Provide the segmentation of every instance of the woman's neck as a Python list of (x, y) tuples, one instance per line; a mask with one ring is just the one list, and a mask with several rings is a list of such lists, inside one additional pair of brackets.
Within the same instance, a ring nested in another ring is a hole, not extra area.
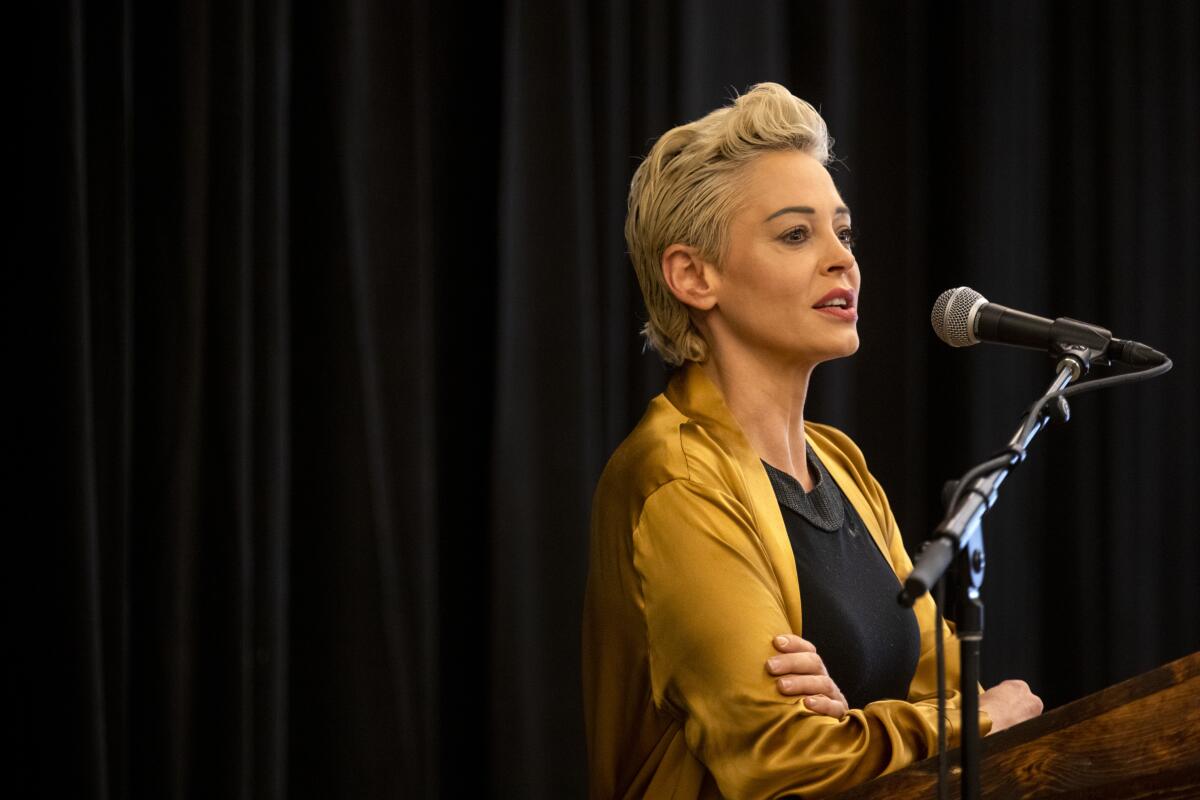
[(761, 459), (795, 477), (807, 491), (811, 491), (814, 481), (809, 472), (804, 429), (804, 407), (809, 379), (815, 365), (796, 362), (783, 365), (747, 354), (729, 354), (714, 350), (701, 366), (708, 377), (720, 390), (733, 417), (742, 429), (752, 447)]

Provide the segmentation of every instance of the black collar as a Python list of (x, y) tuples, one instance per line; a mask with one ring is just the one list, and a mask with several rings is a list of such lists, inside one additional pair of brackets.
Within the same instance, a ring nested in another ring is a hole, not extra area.
[(763, 461), (764, 465), (779, 503), (801, 516), (816, 528), (829, 532), (838, 531), (845, 521), (845, 509), (839, 489), (811, 448), (806, 443), (806, 457), (817, 477), (812, 492), (807, 492), (795, 477)]

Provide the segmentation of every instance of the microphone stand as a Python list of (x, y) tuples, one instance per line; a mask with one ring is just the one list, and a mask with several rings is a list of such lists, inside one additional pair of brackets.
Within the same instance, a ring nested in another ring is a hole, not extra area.
[[(901, 605), (909, 607), (935, 584), (955, 560), (960, 589), (960, 618), (956, 632), (960, 641), (961, 739), (961, 797), (965, 800), (978, 800), (980, 796), (980, 762), (979, 701), (980, 655), (983, 636), (984, 610), (979, 591), (983, 581), (985, 558), (981, 523), (983, 515), (995, 505), (999, 488), (1013, 467), (1023, 461), (1029, 444), (1051, 419), (1064, 422), (1069, 419), (1069, 407), (1065, 398), (1059, 397), (1044, 406), (1036, 419), (1025, 419), (1000, 455), (969, 472), (955, 485), (947, 501), (947, 515), (918, 555), (898, 599)], [(1104, 352), (1081, 346), (1059, 345), (1052, 352), (1058, 359), (1055, 377), (1046, 393), (1051, 394), (1064, 389), (1087, 372), (1093, 358), (1102, 358)]]

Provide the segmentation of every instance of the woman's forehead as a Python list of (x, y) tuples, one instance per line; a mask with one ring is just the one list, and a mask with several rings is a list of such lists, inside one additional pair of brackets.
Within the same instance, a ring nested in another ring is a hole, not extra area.
[(762, 214), (762, 221), (778, 216), (777, 212), (788, 207), (811, 209), (809, 213), (830, 214), (849, 213), (828, 170), (816, 159), (800, 151), (778, 151), (764, 154), (755, 160), (750, 171), (746, 203)]

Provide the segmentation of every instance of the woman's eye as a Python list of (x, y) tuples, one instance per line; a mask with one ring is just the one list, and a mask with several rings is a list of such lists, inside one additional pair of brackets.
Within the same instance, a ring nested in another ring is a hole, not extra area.
[(792, 243), (800, 243), (807, 240), (809, 233), (806, 227), (797, 227), (785, 232), (782, 238), (785, 242)]
[(838, 237), (847, 249), (853, 249), (856, 241), (853, 231), (849, 228), (845, 228), (838, 232)]

